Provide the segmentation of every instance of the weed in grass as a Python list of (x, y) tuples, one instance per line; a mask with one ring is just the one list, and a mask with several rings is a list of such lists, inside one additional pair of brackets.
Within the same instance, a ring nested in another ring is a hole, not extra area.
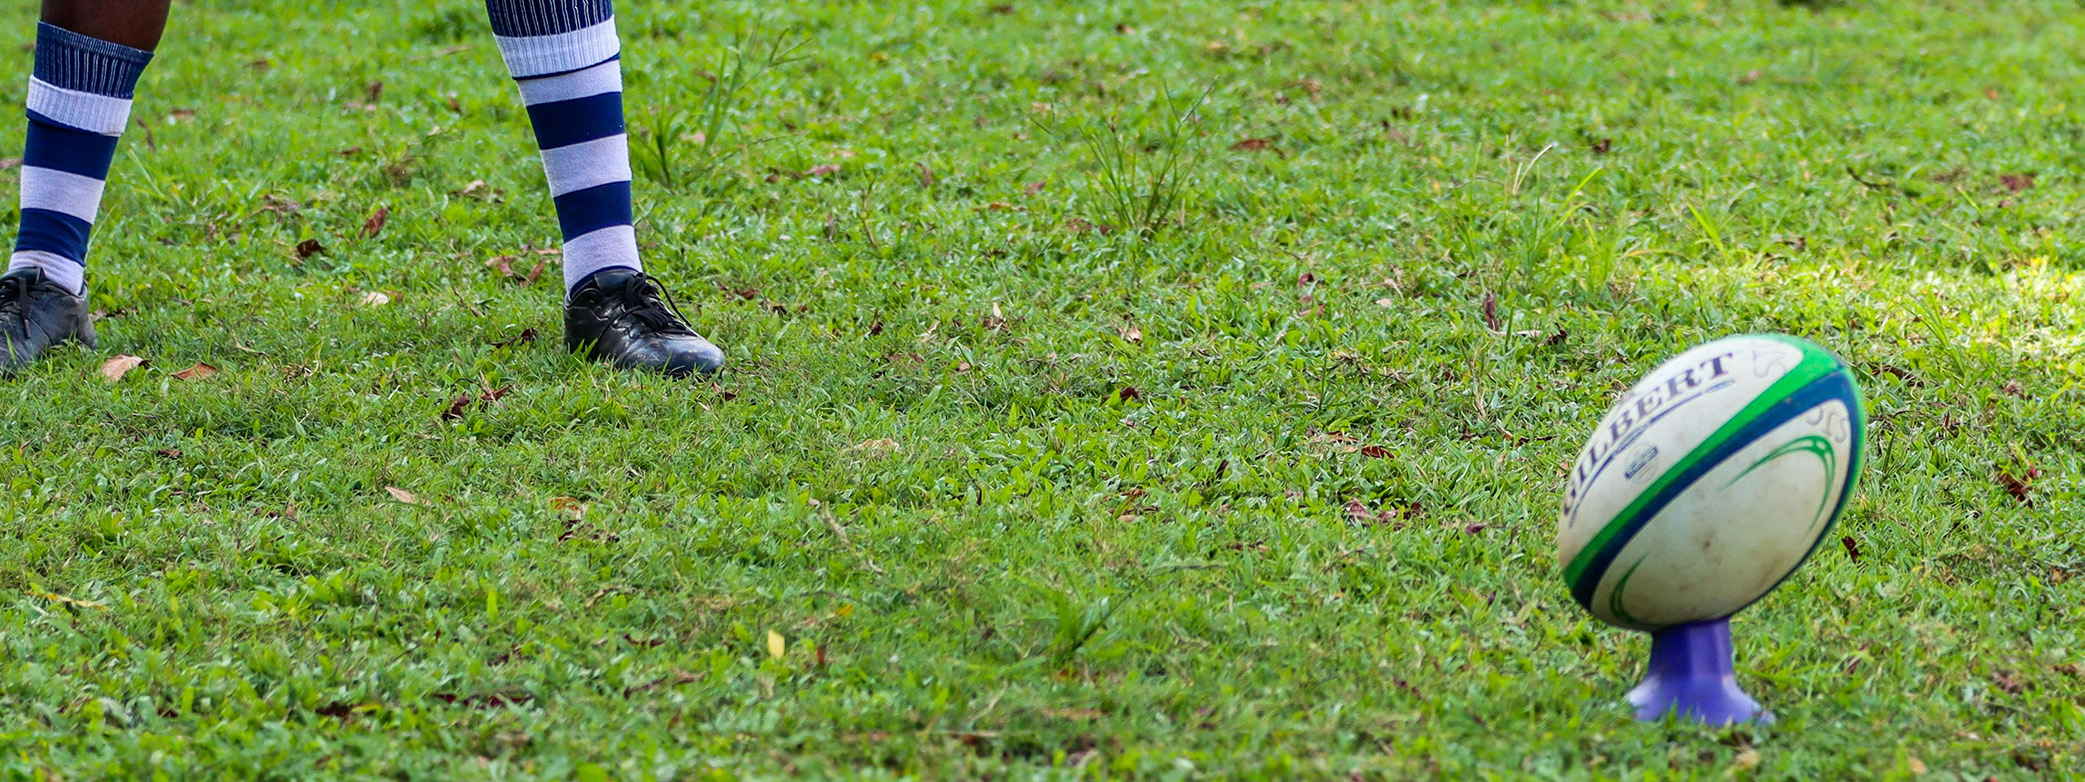
[(747, 90), (779, 69), (806, 61), (805, 40), (787, 35), (779, 35), (763, 40), (755, 36), (722, 48), (711, 71), (700, 74), (709, 85), (692, 108), (654, 102), (641, 110), (648, 123), (633, 128), (633, 165), (669, 192), (690, 185), (710, 186), (719, 172), (771, 138), (739, 139), (739, 116)]
[(1050, 607), (1053, 631), (1048, 649), (1048, 659), (1053, 669), (1062, 669), (1072, 664), (1080, 652), (1102, 632), (1121, 605), (1113, 596), (1102, 596), (1090, 601), (1082, 600), (1074, 593), (1036, 584), (1030, 588)]
[[(1157, 95), (1138, 111), (1126, 111), (1117, 105), (1098, 117), (1081, 115), (1069, 122), (1069, 133), (1052, 129), (1060, 138), (1068, 136), (1079, 145), (1090, 168), (1091, 190), (1098, 193), (1098, 214), (1102, 231), (1122, 231), (1135, 238), (1148, 238), (1169, 225), (1185, 225), (1189, 204), (1194, 196), (1205, 153), (1194, 129), (1201, 121), (1198, 114), (1216, 88), (1212, 85), (1191, 101), (1175, 94), (1169, 87), (1161, 86)], [(1065, 123), (1060, 116), (1039, 119), (1046, 126)]]

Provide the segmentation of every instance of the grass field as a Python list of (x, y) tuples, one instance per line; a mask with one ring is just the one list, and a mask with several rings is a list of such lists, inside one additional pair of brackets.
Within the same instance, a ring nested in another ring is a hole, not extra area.
[[(795, 775), (944, 779), (1107, 778), (2058, 778), (2085, 774), (2084, 245), (2085, 43), (2075, 3), (1210, 2), (629, 2), (620, 10), (647, 262), (733, 363), (713, 384), (616, 373), (566, 356), (559, 340), (554, 224), (524, 116), (471, 0), (329, 4), (234, 0), (178, 7), (115, 170), (90, 269), (103, 349), (69, 349), (0, 387), (13, 413), (0, 425), (0, 777), (737, 779)], [(1633, 722), (1616, 701), (1639, 675), (1648, 640), (1598, 625), (1572, 603), (1557, 573), (1552, 530), (1563, 469), (1616, 390), (1689, 344), (1747, 330), (1800, 333), (1857, 366), (1872, 410), (1870, 469), (1835, 538), (1799, 575), (1736, 622), (1742, 680), (1781, 720), (1736, 732)], [(34, 4), (9, 8), (0, 106), (22, 102)], [(112, 384), (102, 366), (118, 353), (150, 361)], [(0, 156), (19, 156), (19, 120), (0, 135)]]

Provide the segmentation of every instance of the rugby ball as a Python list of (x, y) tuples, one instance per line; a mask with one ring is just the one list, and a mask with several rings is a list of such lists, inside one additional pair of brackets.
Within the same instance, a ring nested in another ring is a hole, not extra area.
[(1580, 452), (1566, 480), (1558, 531), (1559, 561), (1574, 599), (1602, 622), (1647, 631), (1728, 617), (1764, 596), (1793, 572), (1826, 537), (1851, 494), (1860, 465), (1865, 412), (1850, 368), (1830, 352), (1806, 340), (1782, 335), (1745, 335), (1701, 345), (1661, 365), (1621, 397)]

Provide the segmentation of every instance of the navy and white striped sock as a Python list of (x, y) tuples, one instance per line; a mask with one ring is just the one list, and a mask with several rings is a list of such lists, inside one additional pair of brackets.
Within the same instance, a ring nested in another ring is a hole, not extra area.
[(8, 268), (41, 267), (46, 278), (78, 293), (84, 292), (84, 270), (89, 241), (120, 134), (128, 123), (135, 87), (153, 53), (78, 34), (49, 24), (39, 24), (32, 75), (27, 94), (28, 131), (20, 180), (21, 227)]
[(493, 31), (510, 75), (516, 79), (534, 127), (564, 239), (563, 270), (568, 293), (599, 271), (611, 268), (641, 269), (634, 233), (629, 156), (623, 109), (618, 37), (610, 0), (485, 0)]

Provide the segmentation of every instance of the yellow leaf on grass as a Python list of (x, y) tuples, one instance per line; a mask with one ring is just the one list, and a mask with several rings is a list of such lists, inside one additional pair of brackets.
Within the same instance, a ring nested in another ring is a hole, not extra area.
[(1106, 715), (1100, 710), (1087, 708), (1049, 708), (1044, 710), (1046, 714), (1060, 719), (1072, 721), (1091, 721), (1099, 719)]
[(36, 590), (30, 590), (30, 594), (47, 600), (72, 606), (107, 611), (108, 607), (104, 604)]
[(104, 377), (107, 381), (113, 383), (121, 380), (128, 372), (147, 363), (145, 359), (128, 354), (111, 357), (105, 361), (101, 370)]
[(402, 503), (414, 505), (419, 505), (423, 504), (419, 498), (410, 492), (398, 487), (392, 486), (388, 486), (384, 488), (393, 498)]
[(901, 446), (897, 441), (887, 438), (869, 439), (849, 449), (850, 450), (876, 457), (888, 456), (900, 450)]
[(767, 646), (769, 654), (776, 660), (781, 660), (786, 652), (786, 642), (782, 635), (771, 629), (767, 633)]
[(1761, 761), (1760, 755), (1754, 748), (1746, 747), (1738, 753), (1734, 760), (1733, 767), (1738, 770), (1749, 770), (1759, 765)]

